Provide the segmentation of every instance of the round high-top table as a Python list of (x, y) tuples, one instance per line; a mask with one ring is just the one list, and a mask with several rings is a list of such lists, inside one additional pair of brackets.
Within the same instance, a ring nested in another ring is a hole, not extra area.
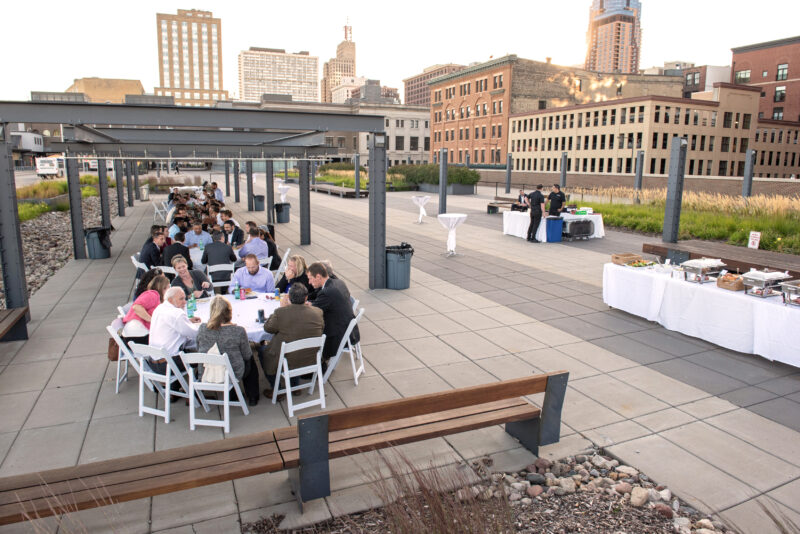
[(419, 207), (419, 217), (417, 223), (422, 225), (423, 221), (423, 218), (427, 216), (427, 213), (424, 206), (429, 202), (431, 197), (426, 195), (416, 195), (411, 197), (413, 203)]
[(285, 203), (286, 201), (286, 196), (288, 193), (290, 189), (288, 186), (282, 185), (277, 186), (277, 190), (280, 195), (281, 203)]
[[(263, 308), (265, 319), (268, 319), (275, 309), (279, 307), (280, 302), (263, 293), (256, 293), (256, 299), (235, 300), (233, 295), (228, 294), (223, 296), (232, 303), (232, 322), (245, 328), (249, 340), (255, 342), (272, 338), (263, 330), (263, 324), (258, 322), (258, 310)], [(198, 300), (196, 315), (202, 319), (204, 323), (208, 321), (210, 314), (210, 302), (213, 297)]]
[(456, 247), (456, 228), (460, 225), (467, 219), (467, 214), (457, 213), (446, 213), (444, 214), (439, 214), (437, 217), (441, 225), (447, 229), (448, 229), (447, 248), (447, 255), (450, 256), (456, 255), (455, 249)]

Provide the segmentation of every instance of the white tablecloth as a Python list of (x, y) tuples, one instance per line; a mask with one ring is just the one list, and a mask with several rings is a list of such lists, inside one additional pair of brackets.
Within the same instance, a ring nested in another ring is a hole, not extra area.
[(451, 254), (455, 254), (456, 240), (456, 228), (467, 219), (467, 215), (459, 213), (447, 213), (443, 214), (439, 214), (438, 219), (442, 226), (448, 229), (447, 248), (447, 252)]
[(281, 185), (277, 186), (277, 190), (280, 195), (280, 201), (281, 203), (285, 203), (287, 194), (289, 192), (290, 188), (289, 186)]
[[(503, 233), (525, 239), (527, 236), (527, 231), (530, 224), (530, 216), (529, 212), (508, 211), (503, 211)], [(603, 220), (601, 214), (583, 215), (574, 215), (566, 213), (561, 216), (565, 221), (574, 220), (591, 220), (594, 224), (594, 232), (589, 238), (603, 238), (605, 234)], [(537, 231), (536, 238), (541, 242), (546, 242), (546, 215), (544, 215)]]
[(193, 269), (203, 271), (205, 271), (205, 265), (201, 261), (204, 251), (201, 251), (198, 246), (193, 248), (189, 249), (190, 257), (192, 261), (193, 265)]
[(418, 223), (423, 223), (423, 217), (427, 216), (427, 213), (424, 207), (430, 200), (431, 197), (426, 195), (417, 195), (411, 197), (413, 203), (419, 207), (419, 214)]
[[(271, 336), (264, 331), (263, 325), (257, 321), (258, 317), (258, 310), (263, 308), (266, 320), (279, 305), (279, 301), (272, 299), (266, 299), (264, 293), (258, 293), (256, 299), (237, 300), (231, 295), (223, 296), (232, 303), (232, 309), (233, 313), (232, 322), (246, 329), (249, 341), (258, 342), (262, 340), (271, 338)], [(210, 304), (211, 298), (198, 301), (196, 315), (201, 318), (203, 322), (207, 322), (210, 312)]]
[(796, 334), (800, 319), (800, 309), (784, 305), (780, 297), (760, 298), (718, 288), (714, 283), (698, 284), (688, 282), (646, 269), (634, 269), (609, 263), (604, 266), (603, 281), (603, 300), (610, 306), (661, 324), (665, 327), (740, 352), (759, 355), (769, 359), (800, 367), (800, 339)]

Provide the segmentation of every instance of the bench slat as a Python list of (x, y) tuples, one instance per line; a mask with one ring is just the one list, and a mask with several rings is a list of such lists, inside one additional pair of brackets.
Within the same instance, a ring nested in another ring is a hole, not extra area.
[(0, 310), (0, 339), (4, 337), (20, 320), (24, 320), (24, 316), (28, 310), (28, 306), (21, 308), (16, 308)]
[[(356, 438), (330, 443), (329, 450), (329, 458), (334, 459), (340, 457), (389, 447), (486, 427), (502, 423), (525, 420), (535, 418), (540, 415), (540, 410), (531, 404), (520, 406), (471, 415), (459, 418), (424, 424)], [(298, 467), (299, 463), (299, 449), (285, 450), (280, 449), (286, 468)]]

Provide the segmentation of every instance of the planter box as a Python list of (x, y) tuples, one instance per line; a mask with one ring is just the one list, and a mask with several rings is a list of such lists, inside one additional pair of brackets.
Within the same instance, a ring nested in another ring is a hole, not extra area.
[[(475, 185), (455, 184), (449, 184), (447, 187), (447, 195), (470, 195), (475, 194)], [(435, 193), (439, 193), (439, 185), (437, 184), (419, 183), (419, 192)]]

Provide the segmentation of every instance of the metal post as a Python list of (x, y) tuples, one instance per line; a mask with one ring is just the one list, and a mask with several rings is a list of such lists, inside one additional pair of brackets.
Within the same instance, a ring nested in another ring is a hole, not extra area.
[(507, 154), (506, 171), (506, 175), (505, 194), (509, 194), (511, 190), (511, 184), (512, 162), (512, 153)]
[[(0, 255), (0, 263), (2, 270), (6, 308), (22, 308), (28, 305), (28, 298), (20, 224), (18, 217), (18, 206), (11, 144), (5, 141), (7, 133), (7, 125), (0, 123), (0, 244), (2, 248)], [(5, 340), (20, 339), (27, 339), (26, 321), (18, 321), (14, 330), (6, 335)]]
[(110, 228), (111, 224), (110, 209), (108, 195), (107, 166), (105, 159), (98, 159), (98, 186), (101, 208), (101, 225), (105, 228)]
[(561, 164), (560, 173), (560, 189), (564, 189), (566, 187), (567, 175), (568, 153), (563, 151), (561, 158), (560, 166)]
[(355, 198), (360, 198), (360, 154), (356, 153), (354, 157), (354, 169), (355, 191)]
[(114, 162), (114, 171), (118, 204), (118, 216), (125, 216), (125, 203), (124, 196), (123, 173), (123, 162), (117, 158)]
[(671, 148), (667, 196), (664, 223), (663, 226), (663, 242), (675, 243), (678, 241), (682, 196), (687, 148), (687, 139), (673, 136)]
[(158, 159), (157, 164), (157, 178), (160, 178), (161, 174), (162, 161)]
[(288, 182), (289, 175), (288, 177), (289, 171), (289, 162), (288, 160), (284, 160), (284, 178), (285, 182)]
[(386, 150), (387, 136), (382, 133), (377, 133), (370, 136), (368, 147), (368, 157), (369, 179), (368, 189), (369, 195), (369, 289), (386, 289), (386, 284), (386, 165), (388, 160)]
[(227, 199), (230, 195), (230, 160), (224, 160), (225, 172), (225, 195)]
[(266, 199), (267, 221), (268, 224), (275, 224), (274, 215), (274, 166), (272, 160), (265, 160), (266, 182)]
[(750, 197), (752, 193), (752, 188), (754, 169), (756, 154), (753, 149), (747, 149), (746, 155), (742, 191), (742, 196), (746, 198)]
[(636, 163), (636, 169), (634, 189), (638, 191), (641, 191), (643, 183), (644, 152), (645, 151), (640, 150), (637, 154)]
[(134, 193), (132, 176), (131, 161), (126, 159), (125, 164), (125, 169), (127, 192), (128, 206), (133, 208), (134, 204)]
[(312, 185), (316, 185), (316, 178), (317, 162), (312, 160), (311, 165), (311, 181)]
[(78, 260), (87, 258), (85, 243), (82, 212), (82, 199), (78, 163), (76, 159), (71, 158), (66, 161), (67, 173), (68, 191), (74, 256)]
[(439, 155), (439, 209), (438, 213), (441, 214), (446, 213), (447, 182), (447, 148), (441, 148)]
[(140, 190), (139, 177), (138, 162), (134, 160), (132, 163), (133, 167), (134, 183), (134, 192), (136, 200), (141, 200)]
[(298, 162), (299, 178), (299, 194), (300, 216), (300, 233), (301, 245), (307, 245), (311, 244), (310, 220), (310, 193), (309, 160), (303, 160)]
[(239, 160), (234, 160), (233, 165), (233, 171), (234, 193), (234, 199), (236, 203), (240, 203), (240, 183), (239, 176), (240, 172), (239, 165)]
[(247, 184), (246, 183), (247, 205), (247, 211), (254, 211), (253, 179), (252, 172), (252, 160), (248, 159), (245, 163), (245, 169)]

